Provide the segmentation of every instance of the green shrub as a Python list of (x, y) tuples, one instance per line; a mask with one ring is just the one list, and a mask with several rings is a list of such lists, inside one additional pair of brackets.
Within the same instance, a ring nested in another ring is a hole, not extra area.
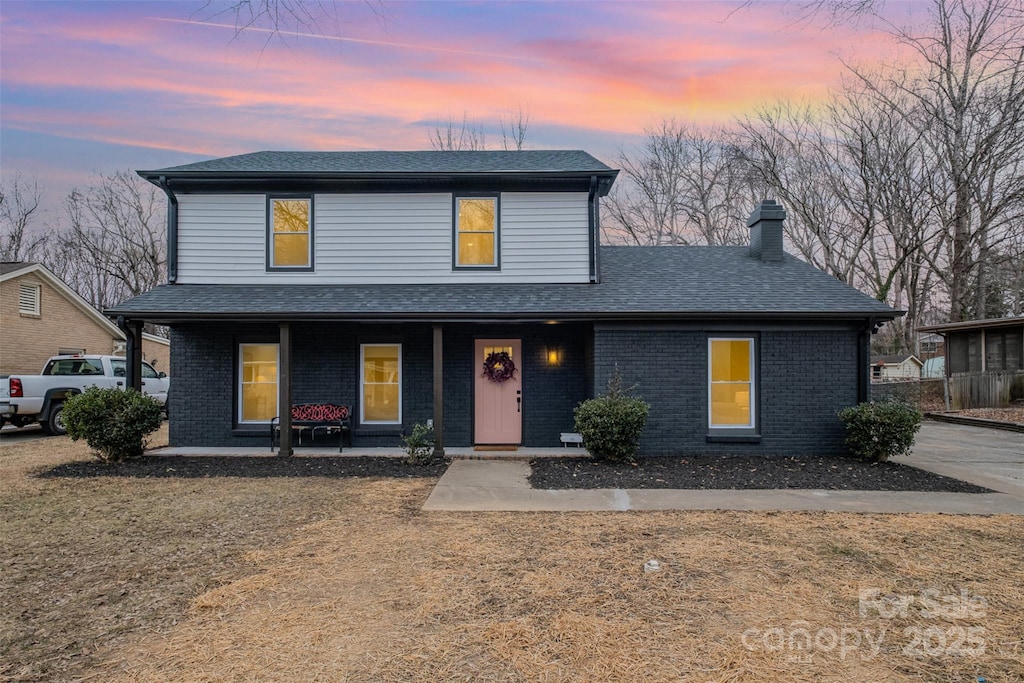
[(583, 445), (594, 458), (615, 462), (629, 462), (635, 458), (639, 443), (649, 412), (649, 405), (640, 398), (628, 396), (621, 386), (621, 376), (617, 368), (609, 380), (607, 392), (602, 396), (585, 401), (575, 408), (575, 431), (583, 436)]
[(402, 439), (405, 444), (405, 449), (408, 455), (407, 460), (410, 464), (419, 465), (429, 464), (434, 461), (434, 435), (433, 428), (423, 424), (418, 423), (413, 426), (412, 434), (403, 435)]
[(855, 457), (867, 461), (886, 462), (890, 457), (908, 454), (913, 444), (915, 434), (919, 430), (922, 418), (922, 414), (916, 406), (897, 400), (887, 400), (879, 402), (867, 402), (839, 411), (839, 418), (845, 423), (847, 431), (847, 444)]
[(74, 440), (84, 439), (94, 451), (94, 455), (103, 462), (120, 462), (128, 458), (142, 456), (146, 444), (145, 437), (160, 428), (162, 407), (157, 401), (133, 389), (121, 390), (111, 388), (105, 389), (90, 387), (84, 392), (68, 399), (64, 404), (63, 418), (69, 436)]

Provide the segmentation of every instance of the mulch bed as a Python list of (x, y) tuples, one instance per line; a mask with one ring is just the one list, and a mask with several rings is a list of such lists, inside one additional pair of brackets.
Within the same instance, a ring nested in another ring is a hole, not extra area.
[(426, 465), (411, 465), (402, 458), (356, 457), (320, 457), (166, 456), (145, 456), (118, 464), (105, 464), (98, 461), (81, 461), (62, 464), (38, 474), (43, 478), (131, 477), (136, 478), (201, 478), (224, 477), (259, 478), (287, 477), (366, 478), (423, 478), (441, 476), (447, 467), (447, 462), (440, 461)]
[(993, 493), (988, 489), (898, 463), (867, 463), (847, 458), (814, 456), (771, 458), (759, 456), (711, 456), (644, 458), (633, 464), (598, 462), (588, 459), (539, 458), (531, 461), (530, 484), (535, 489), (594, 489), (605, 488), (638, 489), (800, 489)]

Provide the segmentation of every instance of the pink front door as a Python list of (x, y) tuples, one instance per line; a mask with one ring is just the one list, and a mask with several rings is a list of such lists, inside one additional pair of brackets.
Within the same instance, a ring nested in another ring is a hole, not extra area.
[[(475, 375), (475, 444), (502, 445), (519, 445), (522, 440), (522, 366), (521, 339), (478, 339), (475, 343), (474, 367)], [(511, 378), (498, 383), (484, 374), (484, 364), (493, 353), (507, 352), (516, 370)]]

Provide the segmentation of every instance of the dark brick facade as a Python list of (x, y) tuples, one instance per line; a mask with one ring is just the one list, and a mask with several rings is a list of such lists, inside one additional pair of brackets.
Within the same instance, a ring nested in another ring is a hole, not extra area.
[[(624, 386), (638, 385), (635, 392), (651, 405), (649, 420), (641, 441), (641, 453), (649, 455), (702, 452), (783, 454), (845, 452), (845, 431), (836, 414), (839, 409), (857, 403), (857, 359), (858, 331), (855, 327), (833, 326), (782, 327), (770, 325), (697, 326), (658, 326), (598, 325), (594, 332), (595, 384), (600, 393), (617, 364), (622, 374)], [(756, 340), (756, 406), (758, 438), (730, 441), (710, 441), (707, 416), (708, 338), (712, 336), (753, 336)]]
[[(292, 323), (293, 403), (323, 402), (344, 403), (354, 408), (353, 443), (357, 446), (401, 446), (400, 434), (433, 417), (432, 327), (428, 324), (364, 325), (333, 323)], [(559, 446), (559, 433), (572, 430), (572, 409), (587, 397), (588, 371), (586, 348), (591, 336), (590, 325), (446, 325), (444, 334), (445, 418), (446, 446), (472, 446), (473, 386), (476, 371), (472, 349), (476, 338), (522, 338), (523, 436), (525, 446)], [(177, 446), (261, 446), (270, 440), (266, 426), (236, 426), (237, 349), (239, 343), (276, 343), (280, 334), (276, 325), (205, 324), (175, 326), (172, 330), (172, 375), (174, 379), (171, 401), (170, 444)], [(359, 345), (363, 343), (402, 343), (402, 426), (359, 425)], [(547, 363), (546, 351), (552, 347), (561, 350), (562, 362), (554, 367)]]
[[(701, 452), (782, 454), (844, 452), (844, 432), (836, 411), (857, 402), (857, 327), (838, 325), (783, 326), (753, 323), (726, 325), (531, 324), (445, 325), (444, 346), (445, 446), (472, 446), (474, 377), (480, 370), (472, 358), (475, 338), (522, 338), (523, 446), (558, 447), (560, 432), (572, 430), (574, 407), (585, 398), (603, 391), (617, 363), (626, 386), (638, 384), (636, 392), (651, 404), (650, 418), (641, 442), (641, 453), (652, 455)], [(399, 446), (401, 432), (433, 417), (432, 327), (428, 324), (365, 325), (334, 323), (293, 323), (293, 402), (342, 402), (354, 408), (354, 446)], [(276, 325), (205, 324), (176, 326), (172, 330), (171, 444), (177, 446), (262, 446), (268, 442), (267, 428), (236, 426), (237, 346), (245, 342), (277, 342)], [(707, 422), (707, 340), (710, 335), (755, 336), (758, 440), (709, 441)], [(359, 347), (360, 343), (402, 343), (403, 405), (401, 426), (359, 426)], [(559, 348), (563, 361), (557, 366), (548, 365), (546, 351)]]

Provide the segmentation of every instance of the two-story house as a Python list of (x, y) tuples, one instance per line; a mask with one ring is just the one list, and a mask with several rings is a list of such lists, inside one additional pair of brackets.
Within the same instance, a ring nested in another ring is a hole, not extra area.
[(432, 419), (443, 445), (558, 446), (560, 433), (572, 431), (574, 406), (602, 391), (615, 368), (652, 406), (640, 450), (649, 454), (702, 451), (779, 453), (843, 451), (844, 432), (835, 412), (868, 397), (869, 335), (899, 313), (783, 251), (783, 207), (769, 200), (756, 207), (750, 219), (751, 243), (743, 247), (601, 247), (600, 206), (618, 173), (583, 151), (260, 152), (139, 173), (168, 193), (169, 283), (108, 310), (130, 332), (146, 321), (172, 329), (172, 373), (175, 378), (170, 439), (173, 446), (256, 446), (286, 401), (343, 403), (352, 407), (355, 446), (398, 445), (401, 432)]

